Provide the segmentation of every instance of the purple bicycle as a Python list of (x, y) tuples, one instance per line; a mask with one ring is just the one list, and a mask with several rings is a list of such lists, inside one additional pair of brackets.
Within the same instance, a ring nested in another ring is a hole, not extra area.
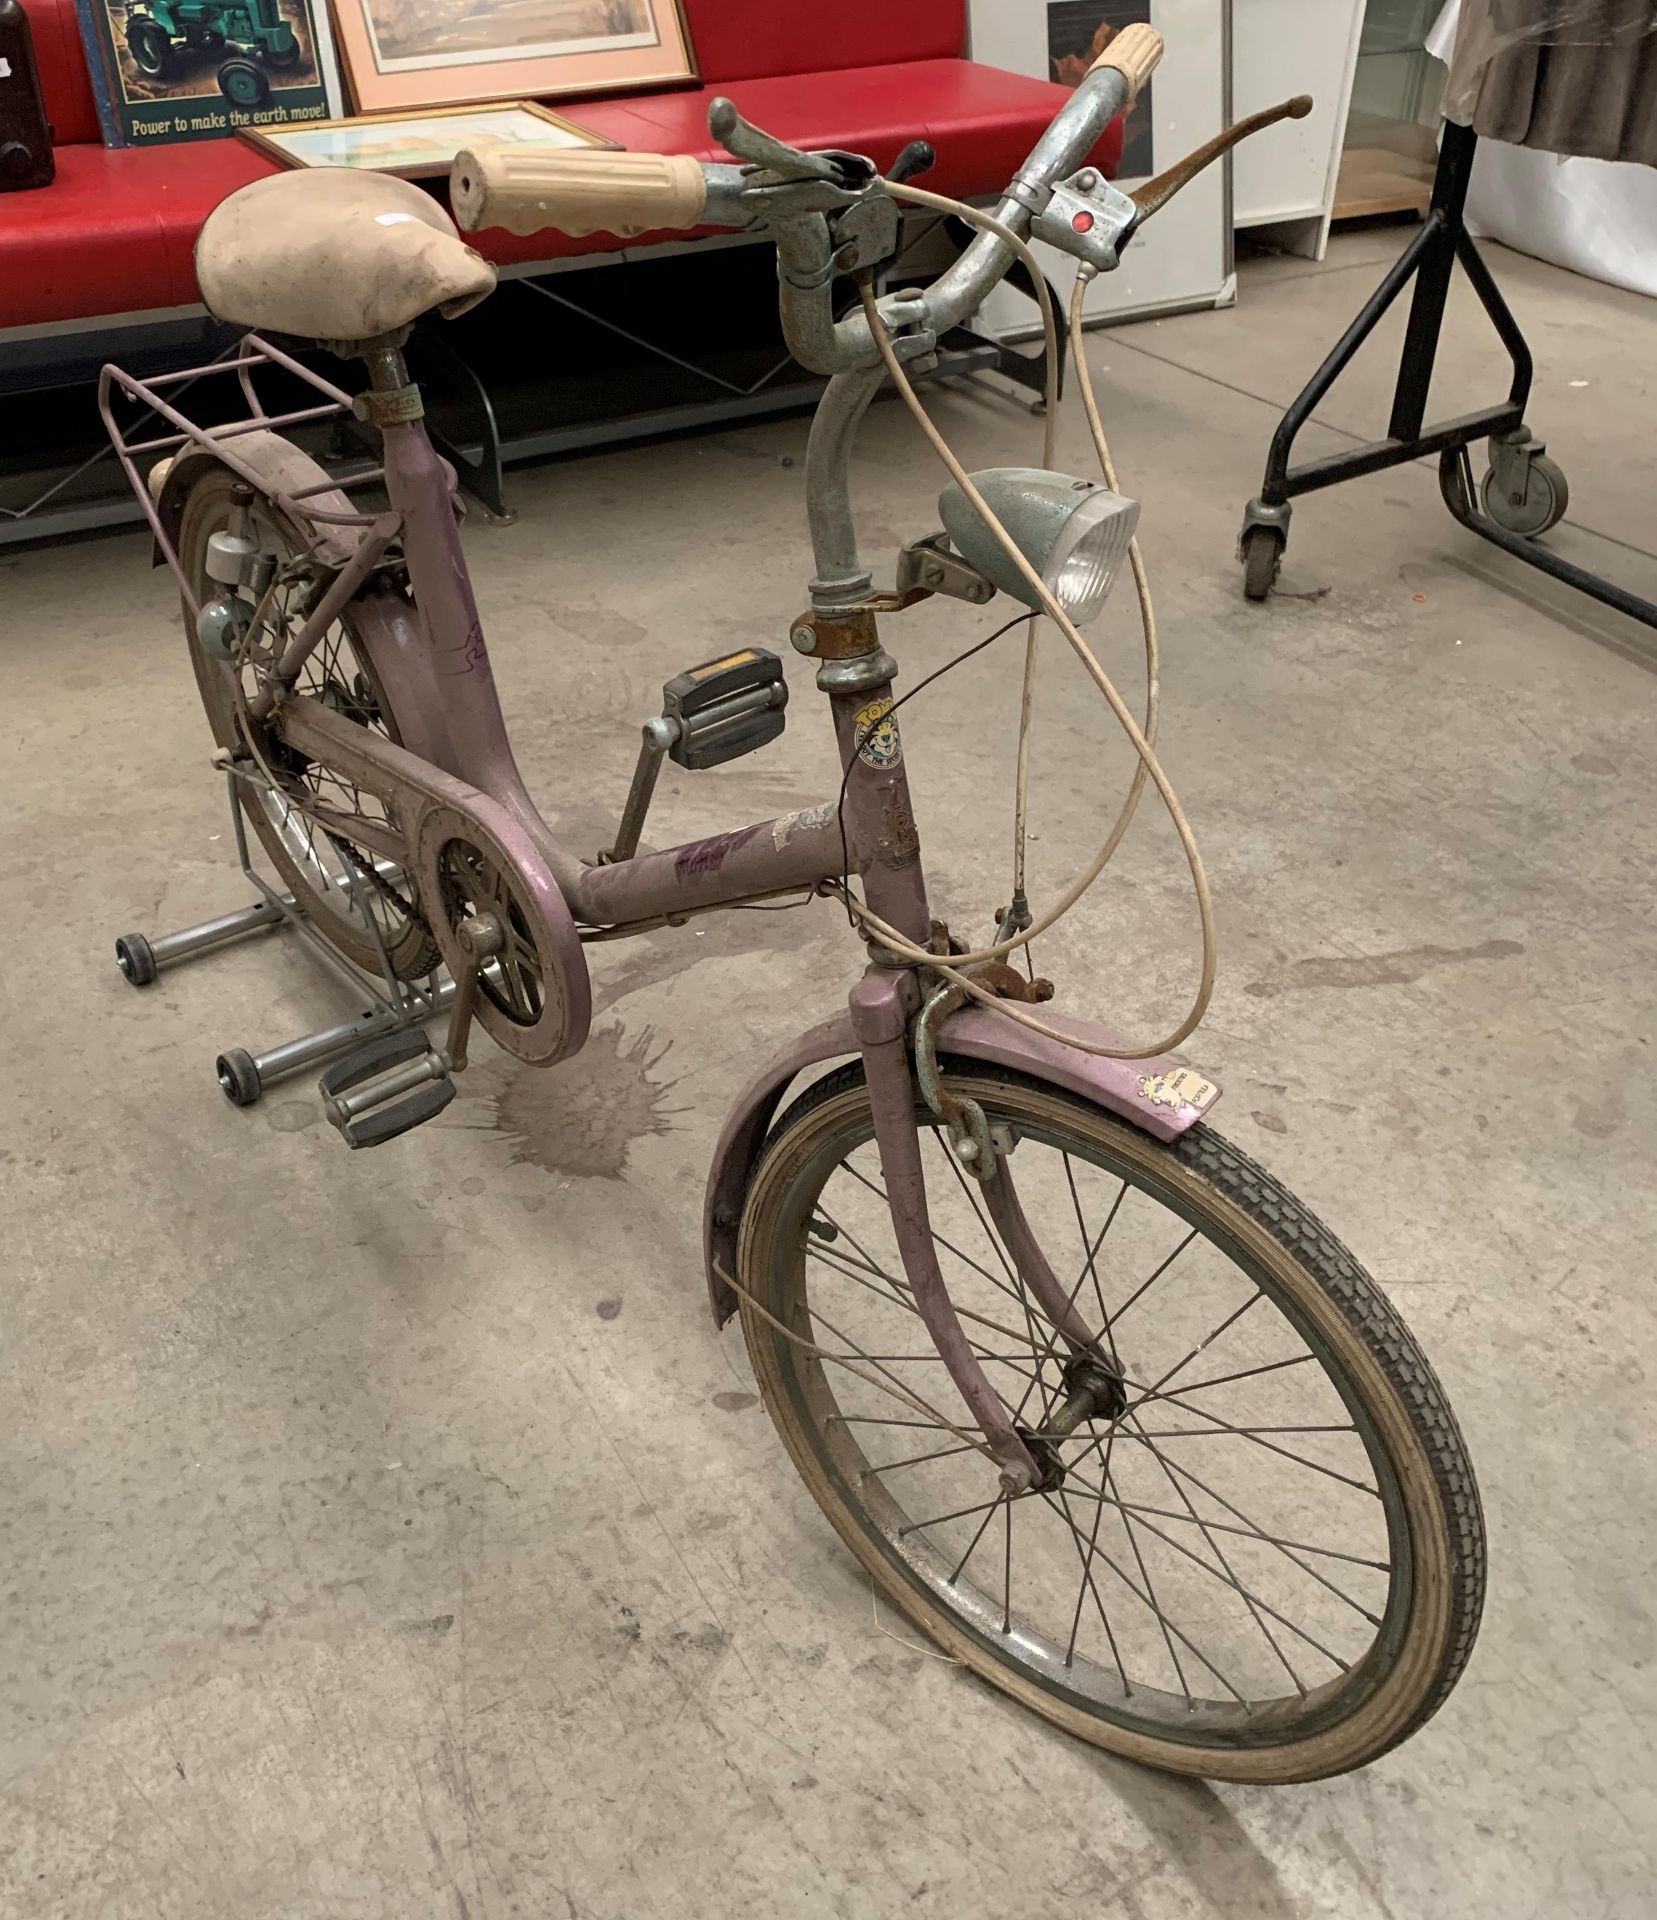
[[(1425, 1723), (1466, 1666), (1483, 1602), (1485, 1542), (1474, 1476), (1442, 1389), (1400, 1318), (1349, 1253), (1279, 1184), (1207, 1124), (1218, 1088), (1164, 1050), (1140, 1051), (1046, 1004), (1052, 988), (1009, 964), (1103, 866), (1147, 786), (1174, 815), (1209, 926), (1200, 860), (1154, 750), (1154, 707), (1134, 718), (1080, 637), (1128, 561), (1143, 594), (1133, 503), (1116, 489), (1080, 351), (1076, 363), (1109, 485), (1035, 468), (965, 473), (944, 443), (943, 527), (905, 549), (895, 587), (878, 591), (858, 552), (848, 469), (857, 424), (888, 378), (925, 421), (909, 378), (1039, 237), (1069, 250), (1089, 278), (1201, 164), (1300, 102), (1243, 124), (1130, 197), (1083, 163), (1161, 55), (1155, 34), (1122, 32), (1052, 124), (993, 213), (957, 208), (980, 232), (933, 286), (881, 293), (905, 200), (955, 208), (850, 153), (796, 153), (717, 103), (710, 122), (735, 163), (501, 146), (457, 161), (452, 200), (462, 225), (627, 233), (720, 226), (765, 234), (777, 245), (784, 326), (797, 359), (831, 377), (812, 428), (806, 476), (815, 577), (788, 639), (828, 698), (844, 767), (840, 792), (781, 817), (657, 852), (640, 846), (658, 767), (716, 768), (782, 731), (787, 689), (778, 656), (744, 647), (680, 675), (663, 689), (614, 844), (588, 859), (554, 840), (515, 767), (459, 540), (452, 473), (431, 447), (401, 349), (414, 320), (481, 300), (495, 276), (429, 195), (389, 177), (303, 170), (255, 182), (220, 205), (202, 232), (197, 269), (211, 309), (250, 331), (230, 359), (158, 382), (105, 370), (105, 418), (182, 590), (185, 634), (222, 768), (297, 917), (349, 963), (422, 988), (416, 1012), (448, 1011), (441, 1044), (414, 1018), (380, 1031), (322, 1075), (328, 1117), (353, 1146), (380, 1145), (443, 1112), (476, 1025), (529, 1068), (570, 1060), (588, 1033), (587, 946), (726, 908), (823, 896), (847, 910), (864, 944), (845, 1004), (754, 1076), (722, 1129), (706, 1194), (706, 1270), (716, 1324), (740, 1317), (758, 1388), (805, 1484), (884, 1597), (944, 1652), (1069, 1732), (1126, 1757), (1181, 1772), (1258, 1783), (1308, 1779), (1365, 1764)], [(1033, 915), (1017, 882), (987, 945), (973, 950), (932, 918), (882, 622), (930, 594), (982, 605), (1001, 590), (1024, 608), (1028, 690), (1040, 617), (1075, 649), (1136, 746), (1140, 771), (1101, 856), (1053, 911)], [(383, 467), (344, 487), (279, 431), (351, 408), (383, 438)], [(212, 370), (239, 380), (249, 417), (204, 429), (181, 411), (179, 385)], [(367, 363), (369, 388), (352, 402), (266, 336), (315, 339)], [(272, 415), (258, 397), (273, 371), (317, 389), (315, 404)], [(164, 426), (138, 441), (116, 419), (134, 401)], [(353, 501), (357, 484), (381, 487), (383, 509)]]

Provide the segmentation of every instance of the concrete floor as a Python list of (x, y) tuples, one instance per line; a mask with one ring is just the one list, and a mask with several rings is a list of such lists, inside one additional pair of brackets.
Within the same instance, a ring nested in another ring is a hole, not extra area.
[[(598, 953), (592, 1045), (554, 1074), (514, 1073), (486, 1047), (444, 1120), (373, 1157), (343, 1150), (304, 1080), (234, 1113), (212, 1085), (214, 1051), (290, 1035), (345, 1005), (305, 958), (270, 943), (178, 971), (140, 998), (110, 965), (117, 931), (175, 927), (237, 902), (225, 818), (168, 590), (131, 534), (0, 558), (6, 787), (0, 1495), (0, 1911), (30, 1917), (663, 1916), (1125, 1913), (1135, 1920), (1649, 1915), (1657, 1822), (1652, 1627), (1653, 910), (1657, 761), (1651, 638), (1509, 564), (1452, 525), (1423, 466), (1301, 505), (1280, 597), (1246, 606), (1230, 551), (1274, 418), (1402, 240), (1394, 230), (1340, 240), (1327, 263), (1255, 262), (1237, 310), (1133, 327), (1091, 341), (1121, 470), (1140, 497), (1165, 636), (1165, 757), (1199, 831), (1222, 907), (1223, 969), (1211, 1019), (1190, 1050), (1228, 1089), (1218, 1121), (1327, 1216), (1388, 1288), (1440, 1368), (1482, 1473), (1493, 1565), (1483, 1637), (1465, 1682), (1420, 1737), (1366, 1773), (1299, 1790), (1208, 1789), (1087, 1752), (872, 1623), (869, 1589), (797, 1483), (749, 1386), (738, 1337), (711, 1332), (697, 1259), (700, 1186), (721, 1113), (754, 1061), (835, 1001), (855, 955), (829, 907), (782, 920), (745, 915)], [(520, 524), (469, 539), (521, 761), (573, 845), (601, 843), (661, 680), (731, 642), (781, 643), (802, 599), (801, 420), (515, 474)], [(1657, 307), (1499, 251), (1496, 267), (1538, 351), (1535, 421), (1577, 495), (1560, 547), (1657, 592), (1651, 533)], [(1017, 658), (992, 652), (917, 701), (905, 727), (936, 894), (957, 923), (980, 933), (1003, 885)], [(1193, 978), (1193, 919), (1172, 836), (1147, 806), (1115, 872), (1042, 952), (1066, 1003), (1142, 1032), (1182, 1007)], [(1126, 752), (1054, 652), (1041, 697), (1034, 894), (1045, 895), (1086, 855), (1126, 776)], [(720, 773), (664, 782), (660, 843), (760, 817), (831, 790), (831, 753), (806, 672), (791, 669), (797, 701), (783, 742)], [(865, 532), (881, 555), (930, 526), (937, 476), (901, 410), (875, 410), (861, 467)], [(1034, 456), (1034, 423), (984, 393), (934, 396), (969, 465)], [(936, 602), (891, 625), (909, 685), (990, 622)], [(1452, 412), (1496, 395), (1502, 375), (1465, 306), (1454, 318), (1439, 394)], [(1308, 453), (1379, 426), (1385, 353), (1325, 406)], [(1137, 645), (1126, 601), (1102, 631), (1126, 682)]]

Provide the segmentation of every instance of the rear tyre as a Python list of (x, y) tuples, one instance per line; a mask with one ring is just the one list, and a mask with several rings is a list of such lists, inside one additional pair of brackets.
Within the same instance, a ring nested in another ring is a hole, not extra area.
[[(962, 1325), (1025, 1431), (1063, 1466), (1058, 1486), (1009, 1499), (916, 1315), (892, 1233), (861, 1065), (834, 1072), (792, 1104), (765, 1144), (744, 1205), (738, 1256), (742, 1322), (760, 1391), (803, 1480), (887, 1600), (980, 1676), (1067, 1731), (1124, 1757), (1181, 1773), (1264, 1784), (1319, 1778), (1365, 1764), (1408, 1736), (1436, 1711), (1465, 1667), (1479, 1620), (1486, 1571), (1480, 1502), (1459, 1432), (1432, 1371), (1398, 1316), (1342, 1245), (1262, 1169), (1201, 1124), (1166, 1146), (1052, 1086), (976, 1062), (944, 1060), (949, 1092), (980, 1102), (993, 1130), (1016, 1143), (1008, 1160), (1023, 1213), (1050, 1266), (1100, 1335), (1080, 1354), (1054, 1335), (929, 1111), (918, 1109), (934, 1240)], [(1124, 1391), (1069, 1430), (1051, 1424), (1067, 1397), (1108, 1366)]]
[[(303, 807), (309, 798), (325, 799), (335, 811), (360, 809), (369, 819), (396, 825), (380, 802), (315, 765), (279, 760), (277, 749), (263, 733), (258, 746), (286, 783), (278, 792), (238, 783), (241, 806), (285, 884), (319, 931), (350, 961), (369, 973), (380, 973), (379, 948), (348, 886), (352, 867), (361, 875), (374, 870), (369, 854), (308, 821)], [(353, 635), (350, 608), (303, 669), (297, 691), (322, 698), (344, 715), (398, 743), (401, 739), (391, 695)], [(181, 567), (198, 602), (205, 605), (223, 592), (205, 572), (209, 538), (229, 524), (237, 478), (223, 467), (209, 467), (193, 482), (184, 502), (177, 547)], [(375, 877), (370, 906), (394, 974), (401, 979), (421, 979), (438, 965), (442, 955), (414, 905), (414, 880)], [(186, 603), (182, 613), (192, 665), (215, 740), (223, 747), (245, 751), (248, 735), (238, 712), (236, 668), (205, 650)], [(272, 503), (261, 495), (248, 510), (260, 547), (284, 560), (301, 551), (304, 543)], [(344, 498), (329, 495), (317, 503), (329, 510), (346, 510)]]

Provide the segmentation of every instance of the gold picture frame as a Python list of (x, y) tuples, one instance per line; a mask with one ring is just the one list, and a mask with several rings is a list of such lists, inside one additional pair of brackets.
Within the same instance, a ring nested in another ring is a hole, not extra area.
[(615, 149), (619, 144), (534, 102), (520, 101), (415, 110), (238, 130), (240, 138), (283, 167), (340, 166), (383, 172), (407, 179), (447, 177), (454, 156), (478, 138)]
[(696, 64), (680, 0), (332, 0), (337, 52), (359, 114), (366, 115), (539, 96), (566, 96), (595, 91), (624, 92), (696, 80)]

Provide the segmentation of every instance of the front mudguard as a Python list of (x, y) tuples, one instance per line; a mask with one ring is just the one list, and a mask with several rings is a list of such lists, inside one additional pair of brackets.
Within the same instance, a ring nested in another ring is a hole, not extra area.
[[(938, 1042), (938, 1051), (980, 1060), (1052, 1082), (1167, 1143), (1202, 1119), (1221, 1095), (1218, 1086), (1170, 1055), (1133, 1060), (1112, 1059), (1054, 1039), (986, 1007), (974, 1004), (945, 1020)], [(750, 1081), (739, 1096), (717, 1143), (705, 1197), (704, 1250), (710, 1302), (716, 1326), (723, 1326), (737, 1310), (738, 1300), (719, 1272), (736, 1272), (738, 1228), (749, 1181), (772, 1121), (792, 1080), (809, 1068), (860, 1053), (849, 1007), (801, 1034)], [(1039, 1018), (1085, 1045), (1116, 1045), (1115, 1037), (1087, 1022), (1061, 1015), (1043, 1006)]]

